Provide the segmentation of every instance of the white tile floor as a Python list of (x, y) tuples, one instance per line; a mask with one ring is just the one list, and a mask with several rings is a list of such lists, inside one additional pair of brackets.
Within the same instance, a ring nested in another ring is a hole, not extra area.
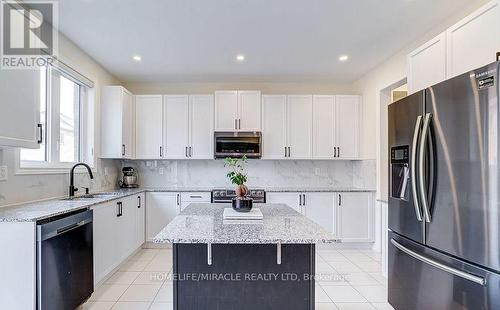
[[(386, 278), (381, 274), (380, 259), (380, 253), (358, 247), (360, 246), (338, 245), (318, 246), (316, 252), (316, 272), (319, 277), (316, 283), (316, 310), (334, 310), (393, 309), (387, 302), (387, 291)], [(128, 310), (157, 309), (167, 310), (173, 308), (172, 284), (168, 276), (172, 269), (172, 258), (170, 249), (142, 249), (128, 261), (102, 285), (96, 290), (87, 303), (81, 306), (81, 309), (104, 310), (114, 309)]]

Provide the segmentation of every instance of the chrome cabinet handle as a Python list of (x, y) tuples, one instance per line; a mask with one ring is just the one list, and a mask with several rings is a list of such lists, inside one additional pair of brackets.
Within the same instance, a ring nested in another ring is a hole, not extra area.
[(429, 132), (429, 127), (432, 115), (428, 112), (425, 116), (422, 132), (420, 139), (419, 160), (419, 165), (418, 169), (419, 175), (418, 174), (419, 180), (419, 188), (425, 221), (429, 223), (431, 220), (431, 216), (429, 206), (427, 199), (427, 195), (425, 185), (425, 181), (424, 177), (425, 177), (424, 165), (425, 155), (427, 144), (427, 139)]
[(422, 222), (422, 217), (417, 190), (417, 179), (416, 175), (417, 163), (416, 165), (417, 159), (417, 155), (418, 139), (422, 120), (422, 116), (420, 114), (417, 118), (415, 125), (412, 144), (411, 157), (410, 177), (412, 186), (411, 185), (412, 190), (412, 194), (414, 202), (414, 206), (417, 220)]
[(39, 138), (37, 142), (38, 144), (42, 144), (43, 142), (43, 131), (42, 124), (38, 123), (40, 124), (37, 124), (37, 125), (39, 132)]
[(399, 243), (395, 240), (391, 238), (391, 242), (396, 248), (410, 256), (422, 262), (441, 270), (454, 275), (473, 282), (483, 286), (486, 284), (486, 280), (483, 278), (443, 264), (432, 259), (424, 256), (409, 249)]

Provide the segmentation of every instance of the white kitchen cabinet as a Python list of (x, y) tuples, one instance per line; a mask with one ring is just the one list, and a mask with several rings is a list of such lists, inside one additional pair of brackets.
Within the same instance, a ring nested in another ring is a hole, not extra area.
[(336, 112), (335, 100), (335, 96), (323, 95), (315, 95), (313, 98), (313, 159), (334, 159), (336, 154), (335, 146), (335, 132), (336, 126), (335, 122), (336, 120), (335, 116)]
[(190, 149), (189, 152), (190, 158), (195, 159), (214, 159), (214, 123), (213, 119), (214, 111), (214, 95), (193, 95), (189, 97), (189, 142)]
[(373, 208), (372, 194), (365, 192), (345, 192), (336, 194), (337, 212), (337, 236), (344, 242), (372, 242), (373, 240), (374, 221), (373, 216), (374, 215)]
[(407, 58), (407, 73), (408, 89), (410, 94), (445, 80), (447, 75), (446, 52), (446, 33), (443, 33), (427, 42), (409, 54)]
[(492, 1), (485, 5), (456, 24), (448, 29), (446, 33), (447, 47), (447, 76), (450, 78), (468, 71), (488, 64), (496, 60), (496, 53), (500, 51), (500, 14), (499, 1)]
[(180, 200), (181, 200), (181, 204), (180, 211), (184, 210), (187, 206), (193, 203), (210, 203), (211, 201), (211, 192), (182, 192)]
[(262, 153), (262, 159), (284, 159), (286, 155), (286, 136), (287, 132), (286, 119), (287, 119), (286, 112), (287, 99), (286, 95), (262, 95)]
[(157, 159), (162, 158), (164, 149), (163, 148), (163, 99), (161, 95), (139, 95), (135, 97), (135, 140), (136, 154), (135, 158), (140, 159)]
[(359, 158), (359, 141), (360, 119), (361, 97), (356, 95), (343, 95), (335, 97), (335, 122), (334, 120), (335, 128), (335, 141), (334, 145), (337, 147), (336, 158), (341, 159), (355, 159)]
[(304, 215), (311, 220), (315, 222), (324, 228), (331, 233), (335, 234), (336, 230), (335, 225), (335, 209), (334, 194), (330, 192), (310, 192), (302, 194), (304, 197), (302, 203), (302, 207)]
[(39, 139), (42, 138), (39, 125), (40, 123), (40, 107), (42, 98), (40, 90), (41, 74), (39, 70), (0, 70), (0, 86), (1, 102), (0, 125), (0, 146), (6, 146), (39, 149)]
[(165, 154), (164, 158), (171, 159), (184, 159), (188, 157), (189, 153), (188, 149), (189, 145), (189, 95), (167, 95), (164, 100), (165, 104), (164, 108), (165, 112)]
[(144, 243), (145, 241), (146, 227), (146, 207), (145, 194), (141, 193), (137, 195), (136, 200), (137, 201), (136, 208), (136, 238), (135, 247), (137, 248), (141, 247)]
[(295, 192), (267, 192), (266, 195), (266, 203), (281, 204), (285, 204), (292, 208), (298, 212), (301, 213), (303, 212), (301, 204), (300, 205), (299, 201), (301, 193)]
[(180, 212), (180, 193), (172, 192), (148, 192), (146, 195), (146, 227), (147, 235), (146, 237), (147, 241), (152, 241), (157, 234)]
[(261, 91), (215, 91), (215, 131), (261, 131)]
[(292, 95), (287, 97), (287, 124), (288, 158), (295, 159), (312, 159), (312, 95)]
[(102, 88), (101, 105), (101, 158), (122, 158), (131, 159), (134, 155), (133, 134), (135, 131), (133, 127), (134, 123), (133, 112), (133, 103), (134, 99), (132, 94), (122, 86), (107, 86)]
[(136, 221), (137, 213), (136, 209), (137, 207), (137, 200), (135, 196), (128, 196), (117, 201), (116, 204), (121, 207), (120, 215), (117, 219), (117, 227), (115, 231), (116, 235), (115, 241), (117, 244), (117, 261), (120, 262), (124, 261), (136, 248), (137, 224), (137, 219)]

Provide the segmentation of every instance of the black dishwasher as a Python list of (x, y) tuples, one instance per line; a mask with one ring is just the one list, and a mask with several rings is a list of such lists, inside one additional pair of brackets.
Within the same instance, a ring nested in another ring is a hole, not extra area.
[(84, 210), (55, 217), (37, 222), (37, 310), (63, 310), (74, 309), (90, 297), (93, 291), (93, 210)]

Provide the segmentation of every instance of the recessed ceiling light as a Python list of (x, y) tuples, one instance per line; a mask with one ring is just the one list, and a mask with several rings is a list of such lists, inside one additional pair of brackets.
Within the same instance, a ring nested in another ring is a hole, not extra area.
[(133, 60), (137, 61), (141, 61), (142, 58), (140, 57), (142, 56), (136, 55), (134, 57), (133, 55)]
[(245, 56), (240, 54), (241, 55), (237, 55), (236, 58), (236, 60), (240, 61), (244, 61), (245, 60)]
[(340, 59), (338, 60), (343, 62), (348, 60), (349, 58), (349, 56), (347, 55), (342, 55), (338, 58)]

